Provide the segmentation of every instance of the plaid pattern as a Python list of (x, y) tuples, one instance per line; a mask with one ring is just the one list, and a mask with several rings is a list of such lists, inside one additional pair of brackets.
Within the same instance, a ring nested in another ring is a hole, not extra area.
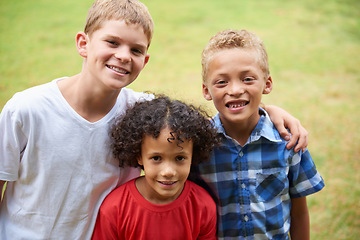
[(215, 149), (211, 161), (200, 165), (200, 171), (205, 181), (218, 193), (220, 202), (219, 211), (219, 239), (289, 239), (291, 198), (303, 197), (321, 190), (324, 186), (323, 180), (317, 171), (309, 152), (298, 153), (286, 149), (287, 142), (282, 139), (270, 120), (266, 112), (260, 109), (264, 113), (246, 144), (242, 148), (237, 142), (226, 135), (217, 114), (214, 118), (215, 124), (218, 128), (218, 132), (223, 135), (223, 142), (221, 146)]

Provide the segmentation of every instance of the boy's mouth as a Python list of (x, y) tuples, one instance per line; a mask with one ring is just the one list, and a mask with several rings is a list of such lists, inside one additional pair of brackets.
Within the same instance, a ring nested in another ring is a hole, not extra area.
[(166, 185), (172, 185), (176, 183), (178, 181), (157, 181), (161, 184)]
[(245, 106), (250, 102), (246, 101), (242, 101), (240, 102), (234, 102), (225, 104), (226, 107), (229, 108), (239, 108)]
[(106, 67), (118, 73), (122, 74), (126, 74), (131, 73), (127, 71), (127, 70), (117, 67), (109, 65), (106, 65)]

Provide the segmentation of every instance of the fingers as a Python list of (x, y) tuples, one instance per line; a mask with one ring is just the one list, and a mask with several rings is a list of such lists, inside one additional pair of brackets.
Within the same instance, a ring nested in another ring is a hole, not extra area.
[(281, 137), (287, 141), (289, 141), (287, 145), (286, 146), (287, 149), (290, 149), (295, 146), (294, 151), (297, 152), (301, 149), (305, 150), (308, 144), (308, 132), (301, 126), (299, 121), (299, 125), (293, 125), (289, 126), (289, 129), (291, 133), (291, 136), (290, 134), (286, 128), (285, 129), (284, 123), (277, 123), (280, 124), (276, 126)]
[(302, 126), (299, 127), (300, 134), (297, 145), (296, 146), (294, 150), (297, 152), (300, 150), (305, 151), (308, 145), (309, 138), (309, 134), (306, 129)]
[(293, 147), (294, 147), (294, 151), (297, 152), (301, 150), (305, 151), (307, 146), (308, 146), (308, 135), (309, 135), (307, 131), (304, 127), (300, 125), (300, 121), (297, 126), (292, 126), (291, 129), (289, 125), (289, 127), (291, 134), (291, 138), (286, 147), (289, 149)]
[(280, 123), (274, 124), (278, 131), (281, 137), (287, 141), (290, 140), (290, 135), (288, 131), (285, 127), (283, 122)]
[[(286, 147), (288, 149), (294, 147), (294, 151), (297, 152), (301, 150), (305, 150), (308, 144), (308, 133), (305, 128), (301, 125), (300, 121), (282, 109), (275, 106), (267, 106), (267, 110), (271, 119), (279, 133), (281, 137), (287, 141), (289, 141)], [(286, 130), (289, 129), (290, 133)]]
[[(286, 146), (287, 149), (290, 149), (295, 146), (298, 140), (300, 135), (299, 136), (299, 131), (297, 130), (295, 131), (291, 130), (292, 134), (290, 140)], [(296, 153), (297, 151), (298, 153), (299, 149), (295, 147), (294, 150)]]

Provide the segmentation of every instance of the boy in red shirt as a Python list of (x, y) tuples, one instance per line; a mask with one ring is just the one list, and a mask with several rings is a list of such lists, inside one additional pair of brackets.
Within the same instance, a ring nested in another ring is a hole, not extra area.
[(207, 191), (194, 183), (187, 180), (192, 166), (208, 160), (213, 147), (219, 142), (216, 132), (208, 116), (199, 109), (165, 97), (161, 97), (153, 100), (138, 103), (131, 109), (127, 111), (123, 119), (116, 123), (112, 131), (113, 149), (114, 154), (120, 162), (120, 166), (141, 167), (144, 171), (144, 175), (120, 186), (108, 195), (101, 206), (95, 227), (93, 239), (163, 239), (216, 239), (216, 205)]

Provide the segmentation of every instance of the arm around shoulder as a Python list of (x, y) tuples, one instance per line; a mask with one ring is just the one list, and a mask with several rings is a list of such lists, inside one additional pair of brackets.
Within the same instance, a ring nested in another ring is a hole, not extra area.
[[(282, 138), (289, 141), (286, 147), (289, 149), (294, 146), (295, 153), (302, 149), (304, 152), (308, 144), (308, 133), (306, 129), (302, 126), (299, 120), (294, 117), (286, 111), (279, 107), (271, 105), (266, 105), (265, 109), (268, 113), (271, 120), (275, 126)], [(290, 129), (291, 139), (288, 132), (286, 128)]]

